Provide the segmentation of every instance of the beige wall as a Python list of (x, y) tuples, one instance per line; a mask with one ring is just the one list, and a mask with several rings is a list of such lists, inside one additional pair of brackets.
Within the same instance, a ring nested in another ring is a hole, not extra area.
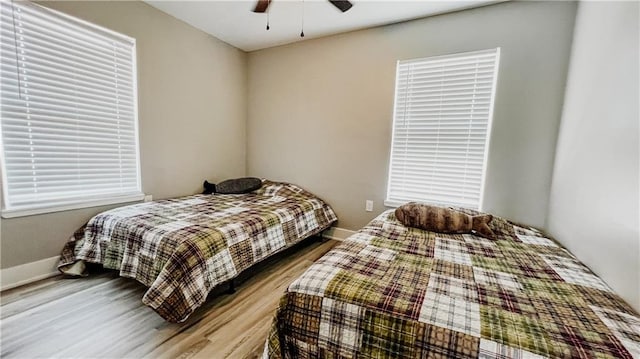
[[(44, 5), (133, 37), (137, 39), (140, 147), (143, 191), (157, 199), (192, 194), (201, 190), (202, 181), (206, 178), (215, 181), (245, 174), (247, 71), (247, 54), (142, 2), (46, 2)], [(92, 216), (107, 207), (94, 208), (1, 220), (1, 267), (5, 268), (58, 255), (68, 237)]]
[[(502, 49), (488, 166), (484, 209), (502, 216), (542, 227), (545, 221), (557, 133), (560, 118), (576, 5), (572, 2), (508, 2), (481, 8), (344, 34), (249, 53), (249, 97), (247, 161), (249, 175), (293, 181), (320, 195), (334, 207), (339, 217), (338, 227), (358, 229), (384, 209), (393, 108), (395, 65), (398, 60), (500, 47)], [(365, 199), (374, 199), (374, 212), (364, 212)]]
[(558, 143), (547, 224), (550, 232), (636, 309), (640, 311), (640, 292), (639, 155), (639, 123), (640, 113), (638, 99), (640, 95), (639, 82), (639, 15), (640, 5), (636, 2), (619, 3), (609, 2), (581, 2), (578, 12), (561, 128)]

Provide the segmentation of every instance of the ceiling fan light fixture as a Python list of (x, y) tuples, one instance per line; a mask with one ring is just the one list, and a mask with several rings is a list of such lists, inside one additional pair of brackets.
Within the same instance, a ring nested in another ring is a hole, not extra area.
[[(343, 12), (349, 11), (353, 5), (353, 3), (347, 0), (327, 0), (338, 9)], [(266, 12), (272, 0), (257, 0), (253, 12), (262, 13)]]
[[(257, 0), (256, 4), (252, 12), (261, 13), (267, 13), (267, 19), (266, 28), (267, 32), (270, 28), (269, 19), (269, 13), (268, 9), (272, 0)], [(327, 0), (338, 9), (343, 12), (345, 12), (350, 9), (353, 5), (350, 1), (346, 0)], [(302, 20), (300, 37), (304, 38), (304, 0), (302, 0)]]

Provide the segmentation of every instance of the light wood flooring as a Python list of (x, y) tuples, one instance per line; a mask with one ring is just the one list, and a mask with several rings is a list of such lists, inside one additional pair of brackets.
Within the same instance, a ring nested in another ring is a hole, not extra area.
[(67, 279), (59, 276), (3, 292), (0, 297), (0, 354), (2, 358), (65, 357), (93, 358), (98, 357), (123, 358), (255, 358), (261, 356), (265, 340), (281, 295), (289, 283), (338, 242), (331, 240), (322, 243), (312, 238), (250, 269), (236, 280), (236, 293), (225, 294), (226, 287), (222, 286), (211, 293), (207, 302), (183, 324), (173, 324), (165, 321), (152, 310), (140, 303), (146, 288), (134, 280), (118, 277), (113, 271), (78, 279)]

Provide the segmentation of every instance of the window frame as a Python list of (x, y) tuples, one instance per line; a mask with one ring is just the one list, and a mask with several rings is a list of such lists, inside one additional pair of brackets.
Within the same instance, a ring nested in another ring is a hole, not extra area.
[[(2, 130), (0, 125), (0, 175), (2, 191), (2, 197), (0, 213), (1, 218), (12, 218), (64, 211), (123, 203), (138, 202), (144, 200), (146, 196), (142, 189), (142, 179), (140, 155), (139, 119), (138, 108), (138, 77), (137, 54), (137, 44), (136, 39), (101, 26), (30, 1), (22, 1), (20, 6), (29, 6), (58, 18), (62, 21), (69, 22), (87, 29), (131, 42), (132, 90), (133, 124), (134, 132), (133, 137), (135, 144), (135, 153), (136, 189), (135, 193), (121, 194), (116, 193), (101, 195), (88, 195), (84, 198), (77, 198), (67, 201), (59, 201), (54, 204), (13, 206), (8, 206), (8, 182)], [(15, 5), (12, 1), (8, 6), (12, 7), (11, 11), (15, 11)]]
[[(430, 60), (440, 60), (448, 58), (455, 58), (459, 56), (476, 53), (479, 54), (495, 51), (495, 60), (492, 84), (487, 123), (487, 131), (483, 153), (482, 170), (480, 180), (480, 186), (479, 199), (477, 207), (468, 207), (473, 209), (482, 210), (483, 208), (486, 183), (486, 176), (488, 167), (489, 151), (493, 123), (495, 100), (498, 84), (498, 77), (501, 55), (501, 47), (492, 48), (460, 52), (449, 54), (432, 56), (396, 61), (396, 72), (394, 88), (394, 96), (391, 139), (389, 153), (389, 159), (387, 173), (387, 185), (384, 203), (385, 206), (394, 208), (409, 202), (405, 200), (391, 199), (390, 197), (392, 181), (392, 169), (394, 149), (394, 142), (396, 138), (397, 103), (398, 99), (400, 66), (402, 62), (407, 61)], [(434, 201), (430, 202), (424, 199), (416, 198), (411, 200), (412, 201), (442, 206), (460, 206), (455, 203), (448, 203)]]

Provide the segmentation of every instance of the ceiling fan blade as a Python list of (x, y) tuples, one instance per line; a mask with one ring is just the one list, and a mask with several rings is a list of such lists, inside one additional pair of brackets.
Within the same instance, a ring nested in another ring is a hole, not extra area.
[(345, 12), (350, 9), (353, 5), (350, 1), (344, 0), (329, 0), (330, 3), (343, 12)]
[(260, 13), (264, 13), (267, 9), (270, 4), (271, 0), (258, 0), (254, 9), (253, 12)]

